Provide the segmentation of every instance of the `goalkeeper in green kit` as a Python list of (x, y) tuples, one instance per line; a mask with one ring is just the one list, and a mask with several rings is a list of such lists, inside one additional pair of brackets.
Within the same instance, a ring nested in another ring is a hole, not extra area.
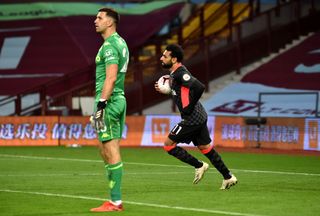
[(102, 8), (99, 11), (94, 22), (96, 30), (103, 37), (104, 41), (97, 54), (95, 59), (96, 65), (96, 92), (94, 113), (90, 118), (91, 123), (94, 127), (98, 135), (100, 152), (105, 164), (106, 175), (109, 182), (110, 196), (110, 200), (105, 202), (99, 207), (90, 209), (93, 212), (102, 212), (123, 211), (121, 196), (121, 184), (123, 169), (123, 165), (120, 153), (120, 142), (125, 122), (126, 110), (126, 99), (124, 95), (124, 85), (125, 77), (129, 60), (129, 53), (127, 45), (124, 39), (116, 32), (116, 28), (119, 22), (119, 14), (114, 10), (110, 8)]

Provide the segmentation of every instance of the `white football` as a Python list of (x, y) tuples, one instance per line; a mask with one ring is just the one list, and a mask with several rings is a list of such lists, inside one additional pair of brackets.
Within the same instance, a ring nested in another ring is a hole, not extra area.
[(160, 77), (157, 83), (158, 83), (158, 86), (161, 93), (165, 94), (169, 94), (171, 93), (170, 80), (170, 75), (165, 75), (161, 77)]

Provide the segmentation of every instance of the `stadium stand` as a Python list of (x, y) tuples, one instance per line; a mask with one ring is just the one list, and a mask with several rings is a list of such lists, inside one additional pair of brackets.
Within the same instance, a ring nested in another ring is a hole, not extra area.
[[(210, 89), (209, 82), (234, 71), (238, 77), (243, 67), (261, 58), (271, 54), (301, 35), (306, 34), (319, 28), (313, 20), (319, 19), (319, 5), (315, 1), (305, 2), (293, 0), (266, 9), (256, 1), (241, 2), (232, 5), (227, 2), (211, 2), (199, 4), (191, 13), (190, 18), (168, 30), (168, 34), (162, 35), (157, 34), (164, 25), (174, 20), (187, 3), (171, 4), (146, 15), (147, 19), (142, 16), (135, 22), (131, 22), (136, 17), (132, 15), (127, 17), (130, 27), (126, 29), (128, 35), (136, 33), (137, 28), (134, 24), (149, 26), (145, 21), (151, 22), (152, 29), (144, 28), (140, 33), (140, 38), (145, 37), (141, 42), (132, 37), (131, 47), (132, 63), (129, 69), (126, 92), (128, 96), (128, 114), (143, 113), (143, 109), (163, 101), (166, 97), (160, 97), (150, 90), (154, 82), (163, 72), (159, 67), (158, 57), (165, 45), (170, 42), (179, 42), (185, 48), (187, 55), (186, 65), (192, 70), (196, 72), (198, 77), (206, 83), (208, 92)], [(67, 75), (55, 78), (47, 84), (46, 80), (38, 81), (36, 77), (32, 80), (42, 84), (34, 89), (25, 87), (29, 82), (22, 81), (15, 85), (13, 89), (6, 93), (0, 93), (0, 95), (11, 95), (0, 100), (0, 109), (9, 102), (16, 101), (13, 106), (14, 110), (13, 115), (29, 115), (50, 114), (50, 108), (63, 106), (67, 110), (64, 114), (72, 114), (74, 107), (78, 108), (78, 114), (87, 114), (79, 104), (82, 104), (79, 98), (93, 96), (93, 65), (88, 64), (84, 67), (80, 67)], [(85, 45), (77, 48), (81, 64), (91, 61), (100, 40), (85, 36), (91, 34), (89, 16), (82, 17), (80, 26), (79, 22), (80, 16), (59, 18), (59, 21), (66, 20), (61, 27), (65, 33), (70, 35), (69, 43), (77, 42)], [(36, 104), (32, 107), (26, 108), (24, 104), (25, 96), (35, 92), (39, 94)], [(60, 76), (63, 71), (58, 68), (64, 65), (56, 62), (55, 66), (59, 69), (52, 72)], [(14, 24), (15, 21), (2, 21), (5, 25)], [(15, 90), (18, 86), (24, 86), (23, 91)], [(8, 84), (8, 79), (1, 79), (4, 85)], [(73, 32), (84, 32), (81, 34), (70, 34)], [(166, 16), (158, 16), (163, 13), (165, 9)], [(49, 19), (44, 19), (40, 22), (46, 23)], [(127, 22), (124, 14), (122, 22)], [(43, 52), (51, 56), (50, 49), (49, 52)], [(160, 24), (154, 28), (154, 23)], [(8, 75), (7, 74), (0, 70), (1, 74)], [(141, 35), (148, 32), (148, 36)], [(58, 38), (58, 33), (53, 33)], [(40, 59), (44, 56), (41, 52)], [(50, 95), (50, 91), (56, 95)], [(159, 21), (160, 17), (165, 20)]]
[[(40, 101), (45, 100), (47, 97), (51, 99), (58, 98), (52, 106), (66, 106), (71, 110), (71, 103), (70, 99), (74, 96), (68, 94), (72, 91), (79, 90), (82, 86), (87, 85), (80, 94), (92, 96), (93, 92), (94, 66), (94, 57), (102, 39), (93, 31), (93, 22), (97, 9), (103, 5), (99, 4), (85, 4), (77, 5), (77, 11), (71, 10), (67, 12), (70, 14), (50, 15), (49, 8), (58, 12), (68, 5), (49, 3), (40, 4), (34, 3), (25, 8), (18, 7), (18, 10), (29, 12), (33, 10), (42, 10), (43, 16), (39, 15), (34, 15), (29, 13), (30, 17), (21, 15), (13, 16), (14, 11), (17, 10), (14, 4), (9, 4), (2, 7), (3, 11), (3, 16), (1, 22), (6, 28), (2, 29), (0, 40), (3, 41), (0, 66), (1, 70), (1, 76), (0, 85), (4, 87), (0, 89), (0, 95), (3, 95), (2, 103), (6, 105), (8, 101), (20, 100), (20, 98), (36, 91), (40, 94), (40, 99), (35, 106), (23, 111), (18, 103), (14, 110), (19, 114), (25, 114), (29, 113), (30, 109), (38, 109)], [(131, 14), (124, 15), (121, 20), (122, 24), (119, 30), (120, 34), (125, 35), (129, 45), (130, 50), (134, 51), (153, 35), (159, 31), (161, 27), (179, 13), (183, 4), (166, 1), (162, 3), (152, 3), (145, 5), (134, 5), (137, 15)], [(92, 14), (88, 16), (86, 7), (94, 7)], [(15, 56), (16, 51), (21, 51), (20, 58)], [(9, 62), (17, 61), (17, 65), (9, 65)], [(77, 15), (79, 10), (84, 15)], [(144, 28), (139, 28), (142, 22)], [(39, 114), (38, 111), (32, 114)], [(161, 15), (166, 13), (166, 17)], [(26, 43), (18, 42), (22, 40)]]
[[(318, 111), (319, 103), (319, 92), (320, 88), (318, 84), (320, 80), (320, 68), (318, 62), (319, 52), (316, 47), (320, 47), (320, 31), (295, 41), (294, 45), (288, 46), (275, 56), (261, 60), (253, 65), (251, 69), (240, 81), (229, 83), (214, 95), (205, 100), (204, 105), (211, 115), (244, 116), (249, 116), (253, 117), (257, 116), (258, 104), (262, 103), (262, 109), (260, 114), (266, 116), (306, 117), (314, 117), (319, 115)], [(262, 93), (261, 102), (258, 95)]]
[[(314, 116), (317, 97), (314, 93), (318, 93), (320, 89), (318, 84), (320, 81), (320, 66), (318, 63), (320, 53), (318, 47), (320, 47), (320, 32), (316, 32), (299, 38), (286, 46), (278, 52), (250, 64), (242, 68), (242, 73), (237, 75), (235, 71), (212, 81), (209, 84), (210, 91), (204, 94), (201, 100), (211, 115), (234, 116), (249, 116), (253, 117), (257, 116), (257, 107), (254, 106), (250, 109), (239, 112), (235, 111), (236, 104), (240, 107), (245, 105), (245, 102), (257, 104), (259, 92), (271, 93), (270, 98), (274, 101), (264, 101), (267, 103), (273, 102), (273, 106), (277, 105), (279, 109), (269, 109), (268, 116), (288, 116), (293, 117), (295, 111), (297, 116)], [(171, 108), (172, 100), (167, 100), (157, 105), (144, 110), (144, 114), (152, 114), (156, 113), (160, 114), (173, 113)], [(233, 109), (226, 110), (226, 104), (235, 106)], [(290, 108), (292, 112), (284, 112), (284, 110)]]

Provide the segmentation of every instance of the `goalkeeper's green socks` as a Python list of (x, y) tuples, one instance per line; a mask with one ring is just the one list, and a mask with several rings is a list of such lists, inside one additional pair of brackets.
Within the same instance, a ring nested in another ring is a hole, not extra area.
[(105, 165), (105, 167), (107, 172), (107, 176), (109, 181), (109, 187), (110, 189), (111, 201), (117, 202), (115, 201), (121, 201), (121, 186), (123, 170), (123, 164), (124, 163), (120, 162), (115, 164), (111, 164)]

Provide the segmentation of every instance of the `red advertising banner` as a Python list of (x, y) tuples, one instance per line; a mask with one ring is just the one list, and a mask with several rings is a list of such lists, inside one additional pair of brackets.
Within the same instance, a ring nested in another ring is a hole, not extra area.
[(168, 118), (152, 118), (152, 124), (151, 122), (152, 132), (152, 143), (163, 143), (166, 138), (167, 137), (170, 130), (170, 117), (166, 117)]
[(267, 118), (267, 124), (261, 127), (260, 132), (260, 147), (265, 148), (284, 149), (301, 150), (303, 149), (304, 133), (304, 118)]
[(311, 118), (313, 119), (305, 119), (305, 130), (304, 145), (304, 149), (307, 150), (316, 150), (320, 151), (320, 126), (319, 128), (320, 123), (320, 119), (316, 119)]
[(280, 149), (289, 149), (302, 150), (304, 141), (304, 118), (268, 118), (266, 124), (261, 126), (259, 130), (258, 130), (256, 125), (246, 125), (244, 118), (240, 117), (225, 117), (217, 116), (215, 124), (215, 146), (232, 147), (256, 147)]
[(245, 128), (245, 126), (243, 122), (243, 118), (239, 117), (226, 117), (216, 116), (215, 119), (214, 141), (214, 146), (230, 147), (241, 147), (239, 148), (245, 147), (245, 144), (243, 138), (243, 128)]
[(54, 137), (55, 139), (59, 139), (59, 145), (68, 145), (72, 144), (87, 145), (96, 145), (99, 143), (96, 132), (95, 131), (91, 125), (89, 121), (89, 117), (75, 117), (69, 116), (71, 117), (59, 117), (59, 123), (55, 125), (52, 129), (54, 132)]
[(56, 132), (54, 129), (59, 122), (58, 117), (44, 117), (41, 116), (37, 117), (0, 117), (0, 146), (55, 146), (59, 144), (59, 140), (54, 138)]
[[(38, 116), (36, 117), (0, 117), (0, 146), (52, 146), (77, 144), (82, 145), (97, 145), (98, 143), (97, 136), (89, 122), (89, 117), (60, 117), (56, 116), (50, 117), (44, 117)], [(128, 116), (126, 120), (126, 123), (121, 144), (123, 146), (139, 146), (141, 142), (143, 132), (145, 117), (141, 116), (137, 117)]]
[(171, 129), (172, 128), (181, 120), (181, 117), (177, 115), (149, 115), (145, 117), (145, 122), (143, 130), (143, 134), (141, 144), (143, 146), (163, 146), (163, 144)]
[(125, 129), (122, 136), (123, 138), (120, 144), (122, 146), (140, 146), (142, 142), (142, 138), (144, 130), (145, 120), (145, 116), (127, 116), (126, 121)]
[[(320, 151), (320, 119), (314, 118), (267, 118), (267, 123), (258, 130), (256, 125), (246, 125), (244, 117), (237, 117), (209, 116), (208, 121), (209, 132), (215, 146), (228, 147), (256, 147), (278, 149), (307, 150), (316, 150)], [(0, 117), (0, 146), (66, 146), (74, 144), (83, 145), (98, 145), (98, 140), (96, 134), (89, 122), (89, 117), (81, 117), (38, 116), (34, 117)], [(163, 146), (163, 143), (170, 130), (181, 120), (180, 116), (174, 115), (149, 115), (147, 116), (127, 116), (124, 131), (122, 137), (121, 146)], [(185, 147), (187, 144), (180, 143)], [(192, 144), (187, 146), (193, 146)]]

